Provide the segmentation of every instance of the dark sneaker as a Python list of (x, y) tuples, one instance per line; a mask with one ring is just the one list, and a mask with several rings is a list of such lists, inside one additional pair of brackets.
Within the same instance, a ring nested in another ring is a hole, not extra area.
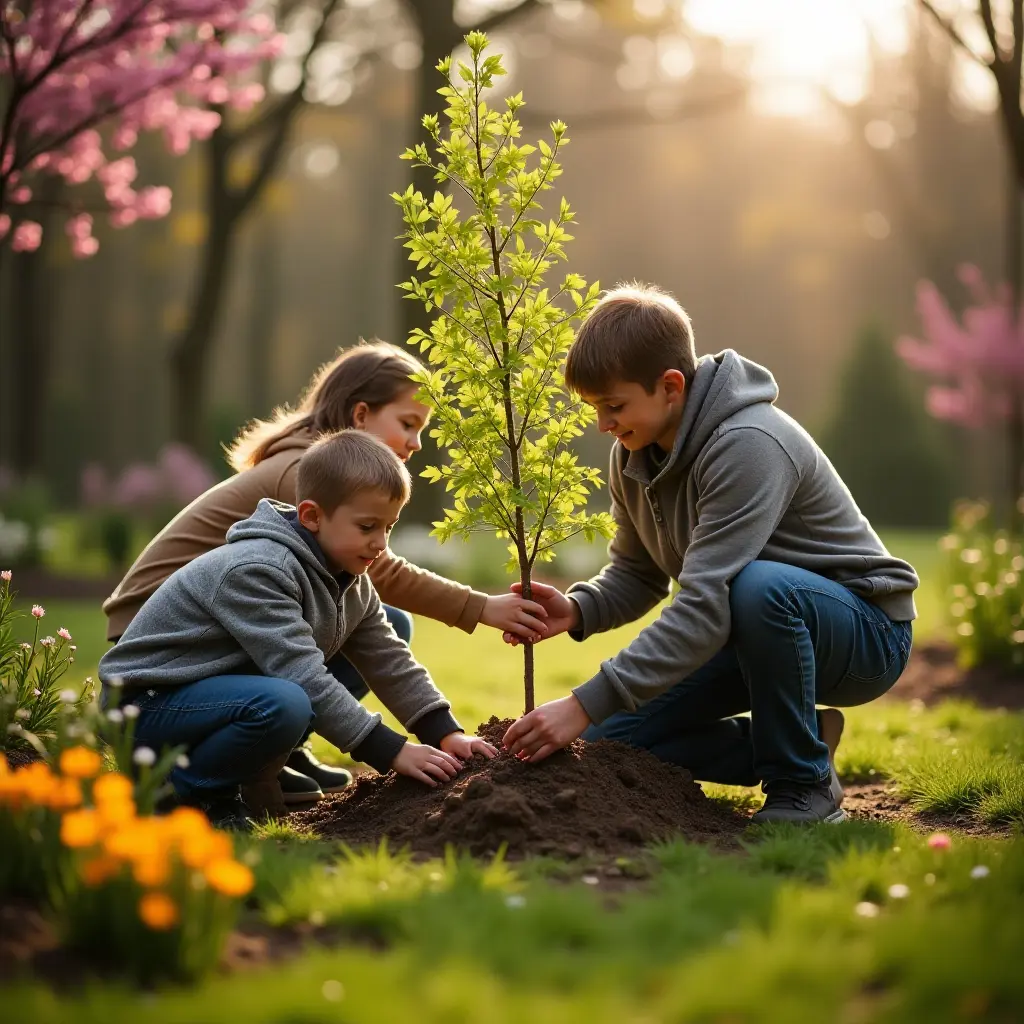
[(307, 746), (303, 745), (293, 751), (286, 762), (288, 767), (314, 780), (324, 795), (341, 792), (352, 783), (352, 775), (346, 769), (324, 765), (315, 757)]
[(324, 795), (318, 782), (314, 779), (286, 765), (279, 773), (277, 778), (280, 785), (285, 805), (305, 804), (314, 803), (322, 799)]
[(256, 824), (248, 807), (239, 795), (234, 795), (202, 800), (189, 801), (187, 805), (195, 807), (206, 815), (212, 825), (217, 828), (247, 833), (253, 831)]
[(833, 796), (830, 781), (814, 784), (804, 784), (783, 780), (767, 784), (767, 794), (763, 807), (753, 815), (751, 821), (756, 824), (785, 822), (800, 823), (813, 823), (818, 822), (837, 823), (846, 820), (845, 812), (836, 804)]
[(836, 772), (834, 760), (836, 751), (843, 733), (845, 722), (842, 712), (833, 708), (827, 708), (819, 712), (820, 728), (819, 737), (829, 747), (830, 789), (833, 800), (837, 807), (841, 807), (844, 799), (844, 792)]

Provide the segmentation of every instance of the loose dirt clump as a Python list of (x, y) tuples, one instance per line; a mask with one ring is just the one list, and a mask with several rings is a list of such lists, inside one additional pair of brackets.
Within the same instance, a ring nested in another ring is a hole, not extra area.
[(407, 846), (420, 855), (439, 856), (449, 844), (477, 855), (494, 854), (505, 844), (509, 858), (540, 854), (571, 860), (590, 853), (611, 855), (629, 852), (653, 840), (679, 835), (692, 840), (727, 846), (747, 821), (706, 797), (686, 770), (665, 763), (647, 752), (605, 740), (591, 744), (580, 741), (536, 764), (524, 764), (501, 748), (501, 737), (512, 722), (492, 718), (477, 731), (501, 751), (496, 759), (474, 758), (452, 782), (434, 789), (397, 774), (359, 778), (345, 793), (325, 799), (308, 811), (290, 816), (294, 823), (353, 846), (375, 845), (386, 836), (393, 849)]

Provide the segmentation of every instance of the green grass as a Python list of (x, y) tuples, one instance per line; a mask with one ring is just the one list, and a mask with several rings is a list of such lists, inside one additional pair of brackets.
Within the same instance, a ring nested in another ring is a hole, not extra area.
[[(312, 905), (313, 925), (328, 924), (336, 949), (313, 949), (290, 963), (207, 982), (195, 989), (132, 993), (116, 985), (95, 983), (81, 992), (58, 997), (40, 983), (9, 984), (2, 1001), (12, 1020), (124, 1023), (143, 1015), (152, 1024), (229, 1019), (263, 1022), (363, 1021), (484, 1022), (760, 1021), (778, 1022), (1018, 1019), (1024, 1004), (1024, 977), (1018, 967), (1024, 940), (1024, 837), (1001, 842), (956, 837), (949, 851), (932, 851), (921, 835), (877, 822), (765, 831), (751, 838), (748, 855), (723, 855), (677, 841), (653, 848), (657, 868), (647, 885), (613, 903), (587, 885), (521, 881), (501, 865), (481, 866), (451, 858), (418, 865), (381, 851), (295, 864), (295, 876), (319, 876), (306, 884), (326, 886), (324, 902)], [(274, 888), (263, 884), (254, 915), (276, 920)], [(986, 877), (971, 877), (978, 866), (988, 869)], [(262, 883), (266, 860), (254, 867)]]
[[(282, 825), (263, 828), (241, 851), (258, 878), (247, 916), (264, 926), (313, 929), (336, 945), (314, 946), (289, 962), (207, 981), (194, 989), (138, 993), (105, 981), (62, 996), (29, 979), (0, 990), (6, 1017), (42, 1024), (72, 1022), (173, 1024), (226, 1019), (281, 1024), (407, 1020), (452, 1023), (756, 1022), (1017, 1020), (1024, 1014), (1024, 832), (1001, 838), (972, 838), (955, 831), (950, 851), (929, 850), (925, 835), (893, 823), (852, 821), (838, 827), (751, 830), (740, 852), (725, 854), (680, 841), (663, 843), (621, 865), (610, 892), (586, 883), (603, 876), (604, 865), (592, 860), (566, 865), (540, 860), (515, 867), (456, 857), (420, 863), (387, 848), (355, 854)], [(847, 778), (892, 778), (915, 807), (983, 821), (1024, 824), (1024, 715), (985, 711), (959, 701), (931, 709), (885, 700), (850, 711), (837, 765)], [(518, 714), (522, 701), (521, 654), (505, 647), (496, 633), (481, 626), (472, 637), (420, 618), (412, 645), (466, 723)], [(561, 696), (633, 636), (637, 625), (578, 644), (560, 636), (537, 650), (538, 700)], [(66, 624), (78, 641), (78, 674), (92, 673), (105, 646), (98, 607), (73, 602), (46, 602), (48, 632)], [(887, 541), (925, 573), (928, 544), (913, 536)], [(761, 799), (758, 791), (709, 786), (712, 795), (747, 808)], [(922, 625), (941, 606), (921, 596)]]

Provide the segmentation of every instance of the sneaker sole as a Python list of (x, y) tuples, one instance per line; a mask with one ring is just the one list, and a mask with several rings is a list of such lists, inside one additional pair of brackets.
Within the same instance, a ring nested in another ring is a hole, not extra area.
[(316, 793), (302, 794), (297, 794), (287, 793), (283, 794), (283, 802), (289, 806), (313, 803), (320, 801), (324, 795), (322, 791)]
[(847, 820), (846, 812), (839, 808), (837, 810), (823, 819), (825, 823), (836, 824), (843, 822)]
[(834, 757), (845, 727), (845, 719), (841, 711), (829, 707), (821, 712), (822, 729), (820, 738), (829, 747), (829, 764), (831, 773), (830, 788), (833, 799), (837, 807), (841, 807), (845, 795), (835, 768)]

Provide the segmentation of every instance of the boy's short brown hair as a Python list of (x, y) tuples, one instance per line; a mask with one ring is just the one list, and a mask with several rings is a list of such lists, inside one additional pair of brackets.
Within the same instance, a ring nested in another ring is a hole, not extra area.
[(303, 454), (297, 466), (296, 504), (304, 500), (314, 500), (328, 515), (360, 493), (371, 490), (386, 493), (391, 500), (407, 503), (411, 493), (411, 480), (407, 468), (393, 451), (374, 435), (355, 429), (346, 429), (322, 436)]
[(655, 286), (635, 282), (612, 289), (604, 295), (584, 322), (568, 352), (565, 367), (565, 382), (571, 391), (591, 395), (601, 394), (616, 380), (639, 383), (648, 394), (653, 393), (656, 381), (668, 369), (680, 370), (689, 385), (697, 369), (692, 327), (686, 312), (670, 294)]

